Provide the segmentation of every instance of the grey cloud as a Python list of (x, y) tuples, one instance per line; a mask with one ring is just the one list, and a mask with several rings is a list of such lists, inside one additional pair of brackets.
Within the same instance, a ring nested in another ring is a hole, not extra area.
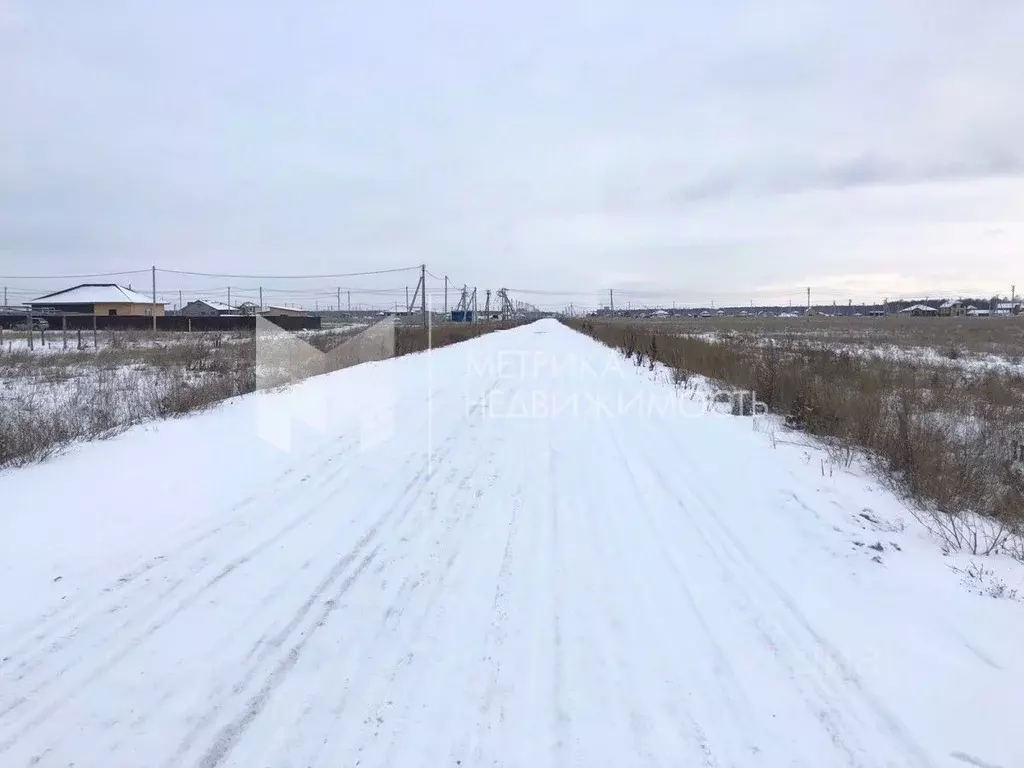
[[(285, 252), (288, 271), (317, 273), (419, 262), (493, 284), (581, 283), (624, 272), (623, 262), (643, 262), (642, 274), (703, 289), (761, 274), (770, 259), (773, 280), (800, 279), (808, 268), (845, 270), (852, 253), (879, 251), (878, 244), (816, 231), (814, 216), (783, 211), (782, 193), (806, 192), (808, 210), (830, 210), (836, 196), (813, 193), (917, 183), (921, 221), (958, 212), (1012, 211), (1020, 199), (985, 186), (986, 179), (1024, 174), (1017, 136), (1024, 121), (1024, 51), (1019, 44), (1024, 6), (1009, 2), (968, 5), (950, 0), (784, 0), (687, 4), (658, 0), (638, 14), (628, 0), (557, 4), (533, 0), (498, 5), (466, 1), (365, 4), (289, 4), (279, 0), (130, 4), (0, 0), (15, 22), (0, 22), (0, 257), (63, 273), (129, 260), (278, 273)], [(860, 233), (872, 231), (890, 210), (890, 202), (844, 203), (842, 213)], [(953, 179), (978, 193), (964, 200), (938, 197), (928, 184)], [(939, 253), (947, 239), (914, 231), (914, 254)], [(736, 220), (759, 225), (745, 245), (735, 243)]]
[(880, 185), (908, 185), (957, 180), (981, 180), (997, 177), (1024, 176), (1024, 156), (1002, 148), (993, 148), (987, 151), (973, 151), (960, 158), (918, 163), (870, 154), (861, 155), (839, 162), (814, 166), (798, 165), (762, 168), (750, 167), (724, 170), (707, 174), (679, 187), (672, 196), (673, 200), (687, 204), (721, 200), (734, 197), (799, 193), (841, 190)]

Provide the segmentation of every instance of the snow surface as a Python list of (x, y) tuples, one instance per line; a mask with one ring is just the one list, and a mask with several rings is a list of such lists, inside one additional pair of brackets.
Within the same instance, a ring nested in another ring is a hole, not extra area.
[[(1017, 723), (1024, 706), (1024, 610), (1019, 602), (974, 594), (892, 495), (861, 473), (834, 468), (813, 448), (772, 439), (751, 419), (720, 415), (609, 350), (551, 320), (423, 354), (358, 366), (277, 391), (237, 398), (210, 412), (135, 429), (107, 442), (79, 446), (53, 462), (0, 473), (0, 766), (610, 766), (1024, 766)], [(1023, 572), (1001, 561), (1004, 579), (1020, 579)]]

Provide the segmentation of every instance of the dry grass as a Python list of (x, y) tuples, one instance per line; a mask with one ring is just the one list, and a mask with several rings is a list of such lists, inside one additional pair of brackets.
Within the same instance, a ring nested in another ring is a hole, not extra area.
[(1024, 316), (1012, 318), (962, 317), (829, 317), (814, 316), (791, 318), (720, 317), (708, 318), (674, 318), (633, 321), (613, 320), (600, 322), (629, 323), (655, 330), (660, 334), (675, 332), (689, 334), (710, 333), (782, 340), (788, 343), (826, 343), (832, 346), (922, 348), (941, 350), (955, 350), (954, 354), (992, 355), (1019, 360), (1024, 352)]
[[(573, 322), (572, 326), (617, 349), (640, 366), (655, 360), (673, 369), (678, 380), (697, 373), (741, 390), (750, 391), (772, 412), (782, 415), (788, 427), (820, 437), (848, 462), (861, 451), (888, 480), (919, 504), (930, 525), (953, 545), (982, 553), (1015, 547), (1024, 531), (1024, 473), (1018, 453), (1024, 427), (1024, 375), (998, 370), (971, 372), (954, 367), (930, 366), (880, 358), (866, 358), (846, 352), (808, 346), (788, 337), (763, 339), (753, 333), (732, 335), (723, 343), (679, 334), (677, 324), (587, 320)], [(979, 526), (975, 513), (984, 516), (985, 522)]]
[(460, 323), (439, 325), (432, 328), (429, 339), (426, 331), (421, 326), (401, 326), (396, 329), (395, 356), (425, 351), (429, 348), (438, 348), (466, 341), (494, 331), (512, 328), (523, 323), (516, 321), (502, 323)]
[[(421, 327), (384, 323), (369, 329), (356, 327), (302, 336), (306, 344), (296, 344), (294, 335), (284, 334), (280, 357), (261, 349), (259, 369), (255, 335), (248, 333), (153, 334), (149, 332), (104, 333), (99, 348), (77, 350), (71, 342), (69, 351), (30, 352), (26, 350), (0, 354), (0, 467), (22, 465), (42, 460), (73, 442), (105, 438), (144, 421), (187, 414), (207, 408), (227, 398), (368, 362), (427, 350), (427, 334)], [(434, 326), (429, 346), (442, 347), (510, 326), (484, 323)]]

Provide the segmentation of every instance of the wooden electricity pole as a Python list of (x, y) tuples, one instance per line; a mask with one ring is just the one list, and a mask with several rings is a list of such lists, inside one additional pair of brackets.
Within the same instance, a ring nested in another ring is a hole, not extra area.
[(428, 329), (428, 318), (426, 300), (426, 275), (425, 264), (421, 264), (421, 273), (419, 289), (421, 293), (421, 309), (423, 326), (425, 333)]
[(152, 266), (152, 307), (151, 311), (152, 317), (152, 328), (155, 333), (157, 329), (157, 311), (156, 288), (156, 270), (155, 266)]

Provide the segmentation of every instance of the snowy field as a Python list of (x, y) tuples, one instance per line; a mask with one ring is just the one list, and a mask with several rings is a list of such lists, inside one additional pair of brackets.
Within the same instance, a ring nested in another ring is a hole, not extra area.
[[(260, 374), (252, 332), (199, 332), (193, 333), (110, 331), (66, 334), (47, 331), (45, 345), (36, 333), (34, 347), (30, 349), (25, 334), (5, 334), (6, 341), (0, 345), (0, 467), (23, 455), (11, 447), (17, 438), (24, 444), (36, 442), (18, 437), (28, 431), (38, 432), (40, 446), (96, 437), (110, 430), (191, 410), (255, 388)], [(363, 324), (351, 323), (320, 330), (286, 334), (289, 340), (302, 339), (325, 350), (332, 348), (364, 329)], [(264, 343), (263, 357), (273, 359), (271, 340)], [(41, 447), (30, 458), (48, 453)]]
[(800, 349), (825, 350), (896, 363), (957, 369), (969, 374), (983, 373), (993, 371), (1024, 375), (1024, 350), (1018, 348), (1002, 354), (969, 350), (958, 344), (954, 337), (941, 347), (886, 343), (876, 339), (848, 340), (830, 339), (827, 334), (817, 334), (793, 337), (777, 337), (730, 331), (705, 331), (701, 332), (684, 332), (679, 335), (719, 344), (747, 344), (761, 346), (768, 346), (782, 339)]
[(1024, 746), (1015, 727), (1024, 706), (1024, 568), (999, 558), (945, 557), (899, 501), (864, 473), (834, 465), (813, 445), (773, 438), (770, 420), (732, 417), (554, 321), (543, 321), (431, 352), (368, 364), (309, 380), (279, 392), (250, 394), (198, 415), (137, 427), (109, 441), (79, 446), (46, 463), (0, 473), (0, 766), (324, 766), (915, 766), (1024, 766)]

